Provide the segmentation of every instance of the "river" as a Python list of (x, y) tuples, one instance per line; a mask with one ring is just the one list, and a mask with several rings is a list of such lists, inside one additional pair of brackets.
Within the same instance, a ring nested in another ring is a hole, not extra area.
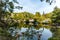
[[(48, 38), (52, 37), (52, 31), (51, 33), (50, 29), (44, 28), (35, 29), (34, 27), (26, 28), (22, 27), (21, 29), (16, 28), (18, 29), (11, 28), (9, 28), (14, 30), (11, 32), (11, 30), (8, 32), (10, 32), (12, 36), (16, 36), (18, 33), (19, 36), (19, 38), (18, 36), (16, 40), (48, 40)], [(39, 36), (40, 34), (40, 38)]]

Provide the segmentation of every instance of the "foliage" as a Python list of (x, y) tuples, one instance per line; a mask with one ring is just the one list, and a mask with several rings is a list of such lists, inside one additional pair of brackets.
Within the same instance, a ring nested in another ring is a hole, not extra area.
[(47, 40), (60, 40), (60, 27), (59, 29), (53, 28), (51, 30), (53, 34), (53, 36)]
[[(51, 13), (42, 15), (38, 12), (37, 12), (34, 14), (27, 12), (22, 12), (18, 13), (13, 13), (11, 14), (11, 18), (12, 18), (17, 21), (18, 21), (19, 25), (18, 27), (27, 27), (27, 24), (26, 26), (24, 20), (36, 19), (38, 23), (38, 26), (41, 27), (43, 25), (42, 22), (43, 21), (46, 19), (50, 18), (51, 17)], [(49, 15), (49, 16), (48, 17), (48, 15)], [(50, 22), (49, 21), (49, 23), (50, 23)]]
[[(13, 36), (9, 37), (10, 34), (7, 32), (7, 28), (8, 30), (10, 26), (16, 26), (16, 22), (12, 22), (11, 17), (10, 16), (14, 9), (15, 8), (14, 3), (17, 3), (18, 4), (17, 0), (0, 0), (0, 26), (1, 28), (0, 32), (0, 36), (3, 35), (3, 36), (11, 38)], [(6, 40), (8, 40), (7, 38)], [(14, 20), (13, 19), (13, 21), (14, 21)], [(5, 30), (2, 30), (3, 29)]]
[(56, 24), (57, 22), (59, 25), (60, 21), (60, 9), (56, 7), (55, 8), (53, 12), (53, 15), (51, 17), (52, 22)]
[(53, 34), (54, 35), (50, 38), (48, 39), (51, 40), (60, 40), (60, 28), (57, 27), (60, 27), (59, 23), (60, 25), (60, 8), (55, 7), (53, 12), (52, 13), (51, 19), (52, 21), (52, 25), (56, 25), (52, 27), (51, 30)]
[(41, 2), (45, 1), (51, 5), (53, 2), (57, 2), (54, 0), (40, 0)]
[(60, 40), (60, 38), (56, 37), (52, 37), (54, 38), (50, 38), (47, 40)]
[(3, 30), (0, 26), (0, 39), (3, 40), (8, 40), (6, 39), (11, 40), (15, 40), (14, 37), (12, 37), (10, 33), (5, 30)]
[[(0, 28), (1, 26), (0, 30), (0, 34), (2, 34), (4, 36), (11, 37), (9, 38), (13, 37), (7, 32), (7, 28), (8, 29), (11, 27), (17, 27), (21, 26), (19, 27), (26, 26), (23, 21), (24, 21), (24, 18), (26, 20), (32, 18), (33, 19), (37, 19), (38, 23), (39, 21), (38, 27), (38, 29), (40, 25), (41, 26), (43, 25), (39, 23), (42, 23), (40, 22), (46, 19), (48, 18), (46, 17), (50, 18), (50, 16), (47, 16), (50, 14), (46, 14), (42, 16), (39, 12), (35, 12), (37, 13), (35, 15), (28, 12), (15, 13), (12, 13), (14, 9), (15, 8), (19, 8), (17, 9), (22, 8), (20, 9), (24, 8), (19, 6), (14, 6), (14, 3), (17, 3), (18, 4), (17, 0), (10, 0), (12, 1), (8, 0), (0, 0)], [(53, 1), (48, 0), (45, 1), (48, 2), (51, 6), (51, 3), (54, 1), (52, 0)], [(40, 0), (41, 2), (45, 0)], [(58, 18), (60, 16), (59, 14)], [(28, 24), (27, 27), (29, 26)], [(13, 18), (12, 16), (13, 14)], [(58, 22), (60, 22), (59, 20)], [(3, 29), (5, 30), (2, 30)]]
[[(0, 0), (0, 23), (1, 23), (0, 25), (2, 26), (3, 25), (4, 28), (8, 26), (7, 20), (3, 19), (6, 18), (7, 16), (10, 17), (10, 14), (13, 12), (14, 9), (15, 9), (15, 7), (18, 7), (18, 6), (14, 6), (14, 3), (17, 3), (18, 4), (17, 0)], [(2, 25), (1, 24), (2, 24)]]

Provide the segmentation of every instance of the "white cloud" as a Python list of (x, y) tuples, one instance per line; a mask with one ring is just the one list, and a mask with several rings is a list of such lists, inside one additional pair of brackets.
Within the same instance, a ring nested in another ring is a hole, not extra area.
[(56, 0), (56, 4), (55, 4), (59, 9), (60, 7), (60, 0)]
[(33, 1), (35, 0), (31, 1), (33, 0), (17, 0), (19, 1), (21, 6), (23, 6), (23, 9), (19, 11), (20, 10), (15, 10), (17, 13), (17, 11), (20, 12), (25, 11), (29, 12), (34, 13), (37, 11), (43, 13), (44, 10), (45, 12), (45, 13), (53, 11), (54, 7), (56, 6), (60, 8), (60, 0), (56, 0), (56, 3), (54, 3), (51, 5), (47, 4), (49, 3), (43, 2), (42, 3), (38, 0)]

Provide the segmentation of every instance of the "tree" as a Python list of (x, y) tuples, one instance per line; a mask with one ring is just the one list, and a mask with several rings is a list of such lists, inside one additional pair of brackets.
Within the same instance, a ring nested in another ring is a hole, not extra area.
[(39, 19), (41, 16), (42, 15), (38, 12), (36, 12), (34, 16), (34, 18)]
[(54, 10), (51, 18), (53, 23), (58, 24), (60, 24), (60, 9), (56, 7), (55, 8)]
[(38, 12), (36, 12), (35, 16), (40, 17), (42, 15)]
[(53, 36), (47, 40), (60, 40), (60, 29), (50, 28), (52, 29), (50, 29), (53, 34)]
[[(15, 8), (19, 8), (17, 9), (21, 8), (22, 9), (24, 7), (18, 7), (20, 6), (15, 7), (14, 4), (15, 3), (19, 4), (18, 3), (17, 0), (11, 0), (13, 1), (7, 0), (0, 0), (0, 21), (2, 23), (6, 25), (4, 26), (8, 25), (3, 21), (2, 22), (1, 18), (5, 18), (3, 17), (5, 16), (7, 11), (12, 12), (13, 12), (14, 7)], [(51, 4), (53, 1), (54, 0), (50, 1), (52, 0), (47, 0), (45, 1)], [(42, 2), (45, 0), (40, 0)], [(26, 14), (26, 16), (27, 16), (27, 15)]]
[[(14, 7), (14, 3), (20, 4), (16, 1), (18, 0), (0, 0), (0, 26), (7, 27), (8, 24), (7, 23), (4, 19), (4, 18), (7, 14), (7, 12), (10, 13), (12, 13), (14, 9), (14, 8), (18, 8), (18, 9), (23, 7), (15, 6)], [(9, 17), (10, 17), (10, 16), (9, 15)], [(1, 26), (1, 24), (2, 24), (2, 25)]]

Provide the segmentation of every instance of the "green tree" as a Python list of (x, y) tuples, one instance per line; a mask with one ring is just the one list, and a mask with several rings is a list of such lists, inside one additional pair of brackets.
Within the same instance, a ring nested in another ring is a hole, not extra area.
[[(10, 13), (12, 13), (14, 9), (15, 8), (19, 8), (19, 6), (14, 6), (14, 3), (17, 3), (18, 4), (17, 0), (0, 0), (0, 24), (1, 28), (3, 26), (3, 27), (7, 27), (7, 25), (8, 25), (6, 21), (4, 19), (6, 15), (7, 17), (7, 14)], [(21, 7), (20, 6), (20, 8), (21, 8)], [(8, 13), (7, 12), (8, 10)], [(9, 15), (9, 17), (10, 17), (10, 16)], [(2, 24), (2, 25), (1, 25), (1, 24)]]
[(38, 11), (37, 13), (36, 11), (35, 16), (40, 17), (41, 15)]
[(55, 8), (52, 15), (51, 20), (52, 18), (52, 22), (56, 24), (56, 23), (59, 24), (60, 24), (60, 9), (56, 7)]

